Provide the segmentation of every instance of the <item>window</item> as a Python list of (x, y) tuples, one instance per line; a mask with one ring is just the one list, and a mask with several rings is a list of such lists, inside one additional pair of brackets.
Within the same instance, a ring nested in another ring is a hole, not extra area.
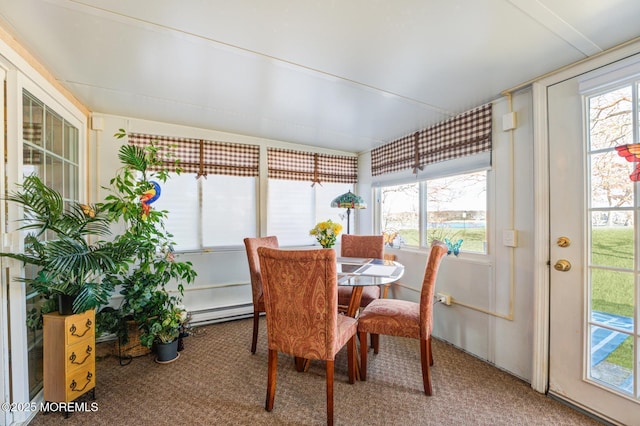
[(428, 246), (433, 239), (443, 240), (447, 239), (454, 243), (462, 239), (461, 251), (486, 253), (486, 241), (487, 171), (483, 171), (396, 185), (379, 187), (379, 195), (381, 210), (381, 230), (387, 235), (395, 238), (387, 243), (397, 246)]
[(243, 238), (257, 235), (257, 207), (256, 192), (257, 178), (222, 175), (211, 175), (197, 179), (193, 173), (179, 174), (174, 174), (162, 185), (160, 198), (153, 204), (155, 208), (169, 211), (166, 227), (173, 235), (173, 239), (176, 244), (175, 249), (180, 251), (199, 250), (214, 246), (221, 247), (242, 245)]
[(267, 228), (268, 235), (278, 235), (279, 245), (310, 245), (316, 242), (314, 237), (309, 235), (309, 231), (320, 221), (330, 220), (342, 224), (346, 230), (346, 209), (330, 208), (331, 200), (349, 190), (353, 191), (353, 185), (341, 183), (329, 183), (317, 184), (312, 187), (308, 181), (285, 180), (279, 179), (269, 179), (268, 187)]
[(353, 185), (357, 179), (357, 158), (353, 156), (340, 156), (276, 148), (268, 148), (267, 153), (268, 170), (267, 231), (269, 235), (278, 235), (280, 245), (309, 245), (315, 243), (315, 238), (308, 234), (317, 222), (329, 220), (340, 223), (346, 228), (346, 209), (331, 208), (331, 200), (349, 190), (353, 191)]
[(220, 247), (242, 246), (244, 237), (257, 236), (257, 194), (259, 151), (259, 146), (176, 137), (161, 136), (132, 133), (129, 136), (129, 143), (140, 146), (152, 144), (156, 147), (161, 158), (166, 158), (166, 163), (169, 168), (173, 166), (175, 159), (179, 159), (179, 165), (182, 170), (181, 174), (174, 174), (161, 186), (161, 195), (154, 204), (155, 209), (170, 211), (165, 225), (176, 243), (175, 249), (179, 251), (200, 250), (215, 246)]

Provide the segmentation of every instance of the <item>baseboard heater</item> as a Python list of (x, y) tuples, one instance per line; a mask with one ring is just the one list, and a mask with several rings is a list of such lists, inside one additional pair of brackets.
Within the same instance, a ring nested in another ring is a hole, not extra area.
[(200, 326), (240, 319), (249, 318), (253, 316), (253, 303), (248, 303), (246, 304), (235, 305), (192, 311), (190, 312), (192, 316), (190, 323), (193, 326)]
[[(244, 304), (228, 306), (192, 311), (190, 311), (192, 316), (190, 323), (190, 325), (195, 327), (240, 319), (251, 318), (253, 315), (253, 306), (252, 302), (247, 304)], [(113, 341), (117, 338), (115, 334), (104, 334), (96, 338), (96, 343), (99, 343), (107, 341)]]

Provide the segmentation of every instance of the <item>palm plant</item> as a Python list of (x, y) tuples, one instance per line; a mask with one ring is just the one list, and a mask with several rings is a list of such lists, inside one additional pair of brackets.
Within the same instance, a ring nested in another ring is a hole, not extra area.
[(47, 186), (35, 174), (25, 178), (20, 190), (10, 194), (7, 199), (22, 206), (24, 213), (19, 230), (29, 231), (25, 238), (23, 253), (0, 253), (0, 256), (16, 259), (37, 268), (37, 273), (33, 277), (19, 279), (49, 299), (59, 295), (75, 296), (73, 312), (81, 312), (106, 304), (113, 289), (110, 283), (102, 282), (101, 276), (115, 270), (131, 256), (136, 247), (128, 241), (111, 242), (100, 239), (89, 241), (110, 235), (110, 218), (107, 211), (99, 205), (88, 205), (72, 202), (66, 208), (62, 197), (58, 192)]

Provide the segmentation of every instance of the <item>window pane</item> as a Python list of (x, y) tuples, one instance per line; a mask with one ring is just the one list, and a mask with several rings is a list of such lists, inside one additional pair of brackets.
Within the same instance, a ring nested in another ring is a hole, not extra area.
[(178, 175), (172, 174), (165, 184), (161, 184), (161, 196), (151, 206), (158, 210), (166, 210), (169, 212), (165, 225), (168, 231), (173, 234), (173, 241), (176, 243), (175, 250), (189, 250), (201, 248), (198, 237), (199, 227), (198, 189), (197, 188), (198, 183), (193, 174), (188, 174)]
[(67, 123), (65, 123), (65, 139), (64, 154), (65, 158), (72, 162), (78, 162), (78, 142), (79, 140), (78, 131), (79, 130)]
[(632, 127), (632, 106), (631, 99), (632, 93), (631, 86), (627, 86), (622, 88), (589, 98), (590, 126), (590, 135), (591, 149), (595, 150), (612, 147), (623, 144), (633, 143), (631, 125)]
[(389, 234), (398, 233), (397, 242), (404, 245), (419, 246), (419, 183), (415, 183), (385, 187), (381, 189), (381, 227), (383, 232)]
[(202, 210), (203, 246), (242, 246), (244, 237), (255, 237), (257, 233), (256, 225), (257, 217), (256, 177), (246, 177), (219, 175), (210, 175), (205, 179), (201, 178), (202, 192)]
[(633, 212), (627, 211), (606, 210), (592, 212), (591, 249), (591, 261), (592, 265), (622, 268), (633, 269), (634, 255), (634, 233)]
[(315, 208), (314, 191), (309, 182), (301, 181), (293, 181), (277, 179), (269, 179), (268, 185), (267, 230), (268, 235), (277, 235), (280, 245), (302, 245), (313, 244), (315, 240), (308, 234), (315, 224)]
[(633, 183), (629, 177), (637, 163), (629, 162), (624, 158), (618, 155), (616, 150), (590, 155), (591, 177), (591, 208), (631, 207), (633, 203), (634, 188)]
[(486, 172), (478, 172), (431, 180), (426, 182), (427, 238), (427, 245), (435, 238), (442, 241), (449, 239), (452, 243), (462, 239), (461, 251), (486, 253)]
[(62, 130), (63, 126), (63, 121), (60, 116), (47, 109), (46, 118), (45, 116), (47, 129), (45, 142), (46, 144), (46, 149), (52, 151), (54, 154), (62, 156), (63, 154), (63, 147), (64, 143)]
[[(343, 208), (337, 208), (331, 207), (331, 203), (334, 199), (343, 194), (353, 190), (353, 186), (349, 184), (335, 183), (323, 183), (322, 186), (318, 185), (314, 186), (316, 193), (317, 204), (315, 221), (310, 225), (309, 230), (317, 223), (322, 221), (331, 220), (336, 223), (340, 223), (343, 227), (343, 233), (347, 233), (347, 209)], [(351, 209), (349, 221), (351, 233), (354, 233), (354, 225), (355, 221), (353, 209)], [(340, 237), (337, 238), (339, 243)]]

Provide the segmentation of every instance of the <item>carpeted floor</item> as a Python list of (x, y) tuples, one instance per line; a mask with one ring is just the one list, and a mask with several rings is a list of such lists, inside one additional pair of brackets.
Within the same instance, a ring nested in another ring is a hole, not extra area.
[[(154, 362), (153, 355), (136, 358), (128, 366), (120, 366), (117, 357), (106, 355), (96, 362), (96, 412), (73, 412), (67, 420), (58, 412), (37, 415), (30, 424), (37, 425), (208, 425), (326, 425), (324, 364), (315, 360), (307, 373), (297, 373), (291, 357), (280, 354), (274, 411), (265, 412), (267, 357), (265, 323), (263, 317), (256, 355), (250, 353), (252, 321), (248, 319), (216, 324), (196, 329), (197, 333), (185, 339), (185, 349), (174, 363), (163, 365)], [(346, 348), (336, 358), (335, 389), (335, 424), (341, 425), (599, 425), (596, 421), (532, 390), (529, 385), (443, 342), (434, 340), (433, 347), (435, 364), (432, 370), (434, 395), (428, 398), (422, 391), (419, 348), (415, 340), (381, 336), (379, 355), (369, 354), (368, 381), (347, 384)], [(103, 343), (98, 345), (98, 354), (108, 352), (113, 344)]]

